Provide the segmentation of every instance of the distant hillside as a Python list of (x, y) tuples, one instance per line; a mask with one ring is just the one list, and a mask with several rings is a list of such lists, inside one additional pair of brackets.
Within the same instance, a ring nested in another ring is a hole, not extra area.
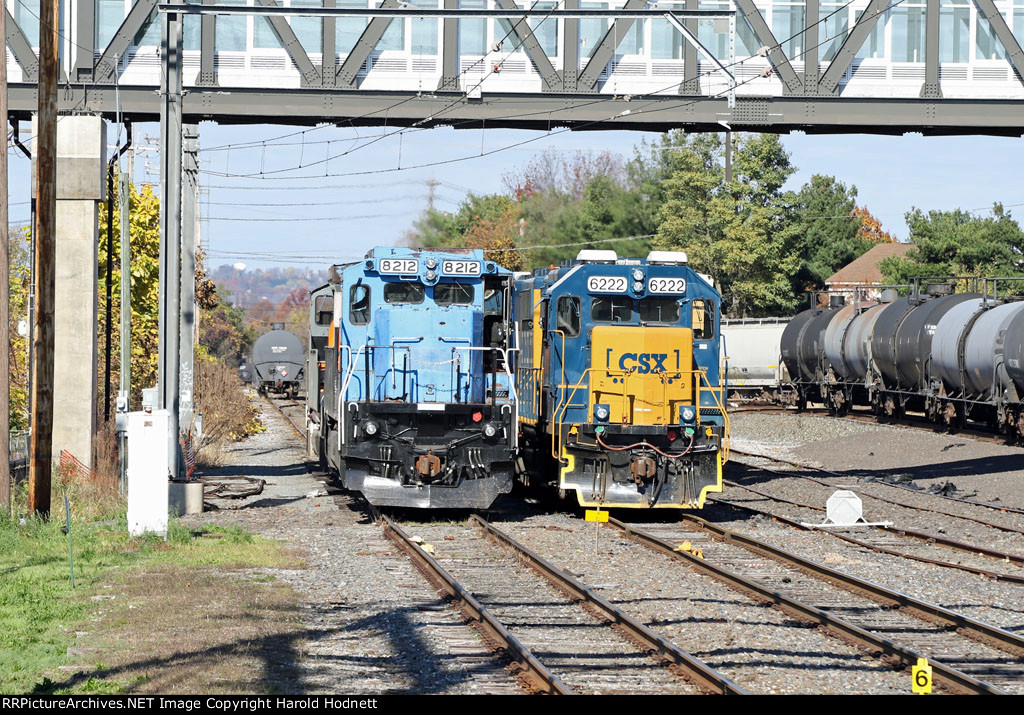
[(234, 265), (221, 265), (212, 271), (209, 277), (216, 283), (219, 295), (227, 302), (245, 308), (251, 307), (264, 300), (276, 305), (282, 302), (296, 289), (307, 293), (327, 282), (327, 272), (309, 269), (301, 269), (290, 267), (265, 269), (255, 268), (246, 268), (240, 271)]

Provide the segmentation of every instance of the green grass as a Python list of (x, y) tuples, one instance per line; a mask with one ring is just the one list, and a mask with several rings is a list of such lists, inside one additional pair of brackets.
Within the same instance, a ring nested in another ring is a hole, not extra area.
[[(0, 513), (0, 693), (20, 693), (44, 688), (43, 675), (64, 664), (88, 664), (88, 656), (67, 657), (66, 648), (75, 644), (75, 630), (89, 631), (88, 617), (97, 609), (110, 608), (108, 600), (92, 600), (91, 596), (108, 595), (120, 576), (128, 569), (158, 569), (162, 566), (242, 568), (292, 566), (296, 565), (279, 543), (257, 537), (240, 529), (208, 526), (194, 532), (172, 519), (166, 541), (156, 536), (130, 540), (123, 513), (101, 524), (72, 521), (76, 589), (70, 586), (67, 536), (61, 531), (64, 509), (50, 521), (29, 518), (24, 525)], [(118, 685), (99, 680), (78, 689), (82, 692), (113, 692)]]

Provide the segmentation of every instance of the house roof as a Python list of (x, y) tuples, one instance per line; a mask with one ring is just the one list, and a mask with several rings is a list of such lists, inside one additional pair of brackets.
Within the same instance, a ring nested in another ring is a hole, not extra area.
[(850, 263), (840, 269), (825, 281), (826, 285), (873, 285), (881, 284), (883, 277), (877, 265), (886, 258), (903, 256), (915, 245), (911, 243), (879, 243)]

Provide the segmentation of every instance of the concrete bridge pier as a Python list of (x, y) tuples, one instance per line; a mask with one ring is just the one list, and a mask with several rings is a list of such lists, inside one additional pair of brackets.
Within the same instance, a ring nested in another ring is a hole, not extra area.
[(97, 375), (98, 203), (105, 198), (106, 129), (102, 117), (93, 115), (61, 115), (57, 123), (57, 151), (55, 291), (55, 360), (53, 394), (53, 452), (55, 459), (65, 449), (89, 467), (93, 466), (93, 437), (96, 425)]

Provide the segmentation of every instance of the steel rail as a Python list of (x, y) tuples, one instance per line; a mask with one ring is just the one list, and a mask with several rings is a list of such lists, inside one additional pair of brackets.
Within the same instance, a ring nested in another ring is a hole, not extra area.
[[(868, 496), (877, 500), (915, 510), (930, 512), (972, 521), (987, 526), (1012, 533), (1024, 534), (1024, 530), (997, 524), (975, 517), (947, 512), (943, 510), (913, 505), (864, 492)], [(846, 478), (850, 476), (814, 465), (779, 458), (759, 453), (736, 451), (738, 455), (747, 457), (763, 459), (796, 468), (819, 472), (837, 478)], [(968, 504), (996, 509), (1006, 513), (1024, 513), (1024, 510), (969, 500), (913, 489), (903, 486), (886, 482), (869, 482), (883, 486), (903, 489), (919, 494), (923, 494), (962, 502)], [(829, 487), (835, 487), (822, 480), (802, 474), (785, 472), (786, 475), (808, 480)], [(769, 471), (774, 471), (763, 467), (755, 467)]]
[[(264, 398), (267, 403), (274, 407), (304, 441), (306, 440), (307, 436), (305, 432), (289, 417), (282, 407), (274, 402), (269, 396), (264, 395)], [(298, 402), (293, 404), (300, 406)]]
[[(876, 525), (869, 527), (877, 530), (902, 535), (928, 543), (935, 543), (949, 548), (967, 553), (984, 556), (1015, 564), (1024, 567), (1024, 556), (972, 544), (929, 532), (925, 532), (905, 527)], [(733, 488), (742, 489), (774, 501), (820, 512), (828, 511), (825, 507), (804, 503), (773, 495), (767, 492), (729, 480), (723, 480), (723, 484)], [(772, 473), (786, 475), (787, 473), (770, 470), (765, 470)], [(754, 467), (758, 469), (765, 469), (761, 467)]]
[(535, 570), (561, 590), (597, 608), (615, 625), (623, 628), (632, 637), (675, 666), (679, 667), (696, 685), (711, 692), (723, 694), (749, 694), (745, 690), (695, 657), (664, 638), (643, 624), (634, 619), (570, 575), (547, 561), (527, 547), (521, 544), (474, 513), (470, 521), (482, 529), (488, 537), (515, 551)]
[(486, 635), (489, 639), (498, 644), (504, 653), (520, 668), (520, 672), (535, 690), (543, 693), (568, 695), (574, 693), (523, 645), (470, 593), (429, 554), (409, 538), (401, 528), (385, 515), (380, 515), (387, 536), (406, 553), (428, 580), (458, 603), (460, 608)]
[(709, 533), (716, 540), (735, 544), (801, 570), (813, 576), (826, 579), (847, 590), (856, 591), (886, 605), (895, 606), (912, 613), (917, 617), (951, 627), (984, 643), (1019, 656), (1024, 656), (1024, 637), (953, 611), (941, 606), (887, 588), (877, 583), (856, 577), (805, 558), (752, 537), (725, 528), (695, 515), (682, 513), (681, 518)]
[[(963, 571), (1006, 582), (1024, 584), (1024, 577), (992, 571), (978, 567), (919, 556), (878, 545), (832, 530), (822, 530), (834, 537), (876, 552), (929, 564)], [(750, 506), (730, 501), (713, 495), (709, 495), (709, 500), (729, 507), (768, 517), (803, 531), (812, 530), (797, 520)]]
[[(823, 610), (797, 600), (729, 570), (686, 552), (675, 550), (673, 545), (657, 537), (632, 527), (610, 516), (608, 523), (640, 543), (657, 552), (683, 560), (691, 566), (761, 600), (776, 605), (802, 620), (817, 624), (845, 640), (881, 653), (905, 666), (912, 666), (923, 656), (888, 639), (854, 625)], [(935, 660), (929, 660), (936, 681), (956, 691), (979, 694), (1004, 694), (1003, 690)]]

